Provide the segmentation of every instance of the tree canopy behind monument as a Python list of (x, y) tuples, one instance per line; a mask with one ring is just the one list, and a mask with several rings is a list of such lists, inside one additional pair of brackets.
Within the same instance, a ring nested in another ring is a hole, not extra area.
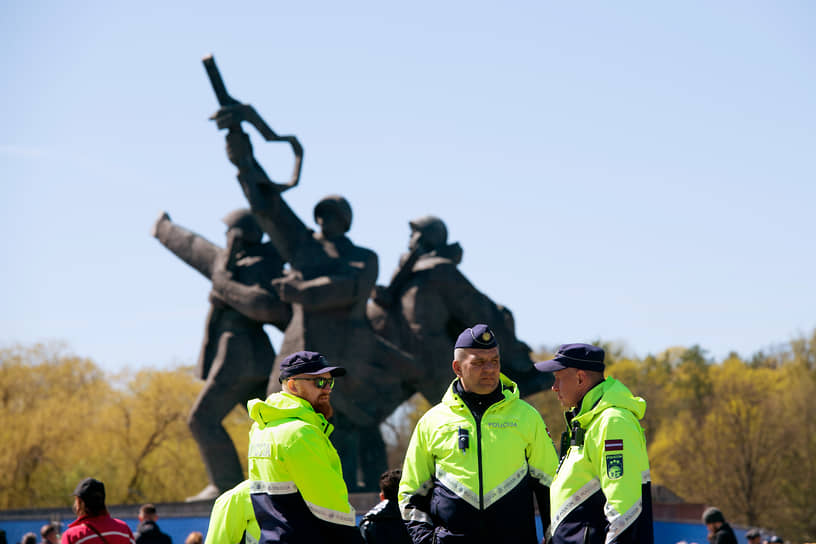
[[(58, 346), (39, 345), (0, 349), (0, 462), (0, 509), (69, 505), (76, 482), (89, 475), (105, 481), (109, 504), (171, 501), (180, 500), (197, 489), (206, 478), (196, 445), (185, 422), (189, 407), (203, 385), (194, 376), (191, 368), (182, 367), (169, 370), (144, 369), (134, 373), (107, 374), (91, 360), (67, 354)], [(246, 464), (246, 438), (250, 421), (238, 407), (225, 422), (239, 449), (239, 454)]]

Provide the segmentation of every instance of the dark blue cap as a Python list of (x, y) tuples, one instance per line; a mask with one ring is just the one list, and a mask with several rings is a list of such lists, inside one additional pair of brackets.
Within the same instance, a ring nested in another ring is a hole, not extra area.
[(330, 372), (332, 376), (342, 376), (346, 374), (346, 369), (340, 366), (331, 365), (323, 355), (317, 352), (307, 351), (298, 351), (288, 356), (281, 362), (280, 369), (280, 376), (281, 380), (292, 376), (301, 374), (314, 375)]
[(536, 369), (543, 372), (554, 372), (568, 367), (586, 370), (602, 372), (605, 368), (604, 361), (605, 353), (603, 349), (593, 345), (578, 343), (572, 344), (564, 344), (559, 347), (553, 359), (535, 363)]
[(465, 329), (458, 337), (455, 345), (455, 349), (461, 348), (478, 349), (490, 349), (498, 346), (495, 336), (488, 326), (484, 324), (477, 324), (472, 327)]

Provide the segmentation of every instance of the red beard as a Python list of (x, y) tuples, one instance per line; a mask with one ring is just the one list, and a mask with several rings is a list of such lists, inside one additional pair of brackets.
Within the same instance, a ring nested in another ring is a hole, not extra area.
[(317, 399), (317, 403), (314, 407), (315, 411), (324, 415), (328, 420), (332, 417), (334, 412), (328, 397), (322, 397)]

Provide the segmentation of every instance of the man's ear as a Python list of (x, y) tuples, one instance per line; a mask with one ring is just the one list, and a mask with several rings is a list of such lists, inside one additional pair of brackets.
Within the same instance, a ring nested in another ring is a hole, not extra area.
[(290, 378), (287, 378), (284, 383), (286, 383), (287, 388), (292, 392), (294, 393), (298, 393), (297, 385), (297, 381)]
[(452, 362), (452, 368), (455, 375), (461, 377), (461, 363), (455, 359)]
[(587, 380), (587, 376), (585, 372), (584, 371), (580, 369), (576, 369), (577, 384), (580, 386), (581, 385)]

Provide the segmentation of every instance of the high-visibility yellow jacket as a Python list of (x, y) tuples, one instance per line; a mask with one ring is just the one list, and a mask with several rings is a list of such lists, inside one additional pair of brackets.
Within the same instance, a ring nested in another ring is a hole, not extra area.
[(541, 415), (529, 404), (520, 399), (516, 384), (502, 374), (501, 383), (504, 399), (492, 405), (484, 412), (479, 425), (451, 384), (443, 399), (420, 419), (409, 443), (399, 489), (399, 499), (403, 518), (415, 543), (476, 542), (536, 542), (533, 500), (533, 488), (549, 486), (557, 465), (557, 456)]
[(580, 543), (598, 544), (639, 543), (652, 543), (653, 537), (649, 464), (644, 433), (639, 421), (645, 413), (646, 403), (642, 398), (636, 397), (620, 382), (612, 378), (608, 378), (587, 392), (576, 415), (567, 414), (567, 430), (562, 438), (560, 465), (550, 488), (551, 516), (550, 530), (553, 544)]
[(249, 544), (255, 544), (259, 542), (260, 536), (260, 528), (254, 512), (250, 495), (252, 482), (246, 480), (217, 498), (213, 507), (206, 536), (205, 544), (236, 544), (242, 542)]
[[(275, 542), (298, 544), (363, 542), (356, 524), (354, 508), (350, 505), (338, 454), (328, 438), (334, 427), (305, 400), (284, 392), (271, 394), (265, 401), (257, 399), (248, 402), (248, 412), (255, 421), (250, 432), (248, 480), (219, 498), (214, 508), (209, 530), (219, 539), (224, 535), (225, 540), (211, 540), (209, 531), (206, 544), (236, 544), (240, 540), (231, 540), (246, 531), (248, 542), (257, 537), (260, 543)], [(258, 525), (258, 537), (255, 536), (254, 525)]]

